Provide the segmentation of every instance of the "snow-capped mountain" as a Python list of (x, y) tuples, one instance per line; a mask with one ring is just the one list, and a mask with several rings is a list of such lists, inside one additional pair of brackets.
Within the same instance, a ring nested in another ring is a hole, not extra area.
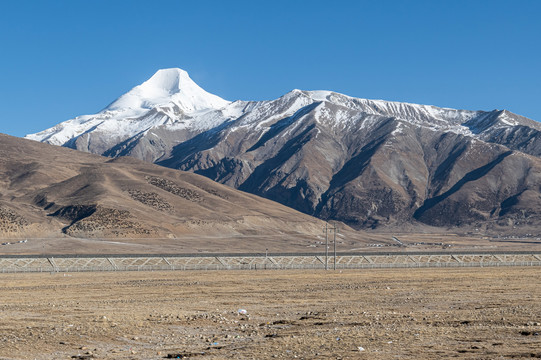
[[(165, 69), (157, 72), (152, 78), (128, 92), (97, 114), (78, 117), (26, 138), (113, 157), (128, 155), (169, 167), (195, 172), (225, 184), (272, 199), (307, 213), (327, 219), (337, 219), (357, 227), (372, 227), (418, 221), (439, 226), (452, 226), (488, 224), (492, 227), (507, 226), (531, 222), (541, 217), (541, 199), (539, 195), (541, 143), (541, 124), (507, 111), (468, 111), (405, 103), (355, 98), (329, 91), (310, 91), (294, 90), (275, 100), (267, 101), (226, 101), (201, 89), (181, 69)], [(521, 219), (518, 210), (528, 209), (528, 215)]]
[[(203, 117), (210, 111), (224, 108), (229, 102), (203, 90), (182, 69), (164, 69), (158, 71), (148, 80), (120, 97), (97, 114), (80, 116), (39, 133), (26, 136), (27, 138), (56, 145), (66, 145), (76, 139), (90, 133), (99, 134), (117, 140), (133, 136), (163, 125), (175, 125), (179, 128), (185, 127), (189, 128), (202, 126), (206, 129), (214, 124), (203, 125), (199, 122), (194, 124), (188, 121), (195, 116)], [(97, 149), (89, 149), (92, 152), (101, 152)]]

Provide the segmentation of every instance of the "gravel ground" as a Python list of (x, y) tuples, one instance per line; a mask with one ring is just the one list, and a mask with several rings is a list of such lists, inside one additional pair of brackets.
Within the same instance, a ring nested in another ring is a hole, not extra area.
[(439, 358), (494, 359), (541, 358), (541, 268), (470, 268), (466, 269), (437, 269), (326, 271), (133, 272), (126, 273), (6, 274), (0, 276), (0, 359), (160, 359), (165, 358), (236, 359), (314, 359), (435, 359)]

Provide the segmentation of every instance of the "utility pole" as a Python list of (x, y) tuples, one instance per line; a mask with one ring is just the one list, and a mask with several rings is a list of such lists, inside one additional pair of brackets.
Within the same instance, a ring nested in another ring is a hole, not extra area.
[(336, 222), (335, 222), (332, 229), (334, 233), (334, 239), (333, 243), (334, 247), (334, 261), (333, 270), (336, 270), (336, 234), (337, 230), (338, 230), (336, 226)]
[(325, 251), (325, 270), (328, 270), (328, 225), (326, 222), (324, 230), (325, 234), (325, 244), (326, 242)]
[(336, 223), (334, 222), (332, 228), (331, 226), (330, 228), (328, 223), (326, 223), (324, 228), (325, 238), (325, 270), (328, 270), (328, 254), (329, 250), (328, 237), (328, 233), (329, 231), (333, 231), (333, 254), (334, 252), (333, 261), (334, 259), (333, 266), (333, 270), (336, 270), (336, 256), (337, 258), (336, 249), (336, 234), (338, 230), (337, 226), (336, 228)]

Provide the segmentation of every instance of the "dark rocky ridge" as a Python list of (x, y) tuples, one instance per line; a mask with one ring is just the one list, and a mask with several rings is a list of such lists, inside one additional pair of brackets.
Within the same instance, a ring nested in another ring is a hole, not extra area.
[[(368, 115), (348, 129), (337, 128), (334, 124), (319, 121), (308, 111), (294, 122), (288, 117), (271, 124), (258, 136), (248, 132), (213, 131), (208, 135), (204, 133), (174, 148), (168, 159), (159, 161), (160, 165), (191, 171), (248, 192), (263, 196), (312, 215), (325, 219), (337, 219), (357, 228), (376, 228), (420, 221), (430, 225), (444, 227), (481, 227), (498, 231), (516, 231), (523, 226), (528, 233), (540, 222), (541, 200), (538, 187), (541, 183), (540, 162), (536, 155), (540, 142), (535, 136), (529, 140), (511, 136), (525, 131), (523, 124), (509, 129), (492, 130), (488, 128), (482, 131), (487, 141), (450, 131), (432, 129), (405, 122), (392, 117)], [(204, 141), (212, 135), (212, 147), (208, 148), (209, 141)], [(517, 151), (526, 149), (533, 156)], [(529, 128), (531, 133), (538, 134), (538, 130)], [(369, 131), (363, 131), (364, 126), (370, 126)], [(509, 134), (495, 137), (494, 133)]]

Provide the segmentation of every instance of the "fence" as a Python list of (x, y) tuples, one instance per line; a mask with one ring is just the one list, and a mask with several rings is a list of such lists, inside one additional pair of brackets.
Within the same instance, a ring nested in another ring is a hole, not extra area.
[(326, 259), (322, 254), (280, 254), (268, 256), (259, 254), (249, 255), (222, 255), (218, 256), (202, 255), (168, 255), (164, 256), (146, 255), (135, 255), (131, 256), (117, 255), (94, 256), (90, 255), (24, 256), (0, 256), (0, 273), (29, 272), (139, 271), (182, 270), (263, 270), (294, 269), (365, 269), (404, 268), (423, 268), (432, 267), (437, 268), (519, 266), (541, 266), (541, 253), (516, 252), (510, 253), (450, 253), (440, 254), (436, 253), (356, 254), (338, 254), (336, 260), (331, 256)]

